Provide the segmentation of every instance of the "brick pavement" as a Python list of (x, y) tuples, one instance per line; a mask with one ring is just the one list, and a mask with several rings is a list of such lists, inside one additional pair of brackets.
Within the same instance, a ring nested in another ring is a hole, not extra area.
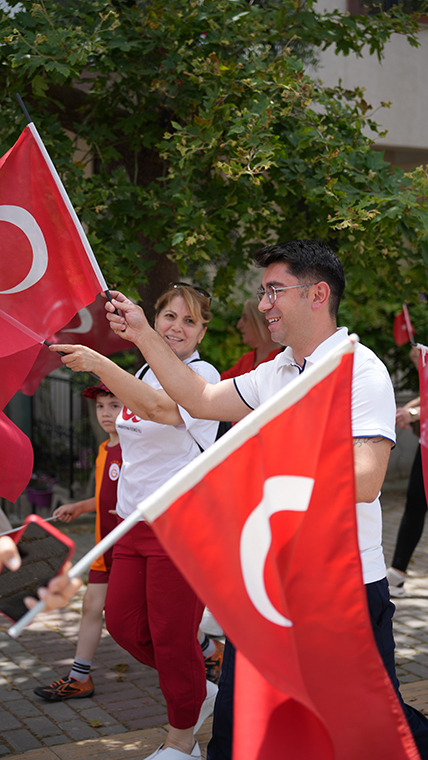
[[(82, 592), (78, 593), (69, 608), (42, 615), (15, 641), (9, 638), (4, 617), (0, 619), (0, 756), (14, 755), (17, 760), (36, 760), (74, 760), (76, 753), (80, 758), (109, 753), (110, 760), (146, 756), (161, 743), (167, 721), (166, 709), (155, 671), (137, 663), (104, 632), (93, 663), (94, 694), (92, 698), (49, 704), (32, 693), (35, 686), (48, 683), (66, 674), (73, 661), (79, 625)], [(398, 672), (406, 698), (428, 712), (428, 520), (424, 533), (410, 566), (407, 586), (410, 596), (396, 601), (395, 630)], [(384, 523), (384, 544), (387, 564), (391, 558), (404, 501), (403, 487), (396, 489), (388, 488), (383, 495)], [(92, 542), (91, 531), (83, 529), (83, 533), (74, 536), (79, 547), (77, 558), (88, 549)], [(201, 746), (205, 750), (211, 723), (207, 721), (199, 735)]]

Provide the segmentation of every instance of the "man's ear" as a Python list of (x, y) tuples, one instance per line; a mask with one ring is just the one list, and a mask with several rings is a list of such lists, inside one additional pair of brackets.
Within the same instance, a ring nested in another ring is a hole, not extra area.
[(324, 281), (320, 281), (313, 287), (312, 300), (312, 306), (317, 309), (325, 305), (329, 298), (331, 290), (329, 285)]

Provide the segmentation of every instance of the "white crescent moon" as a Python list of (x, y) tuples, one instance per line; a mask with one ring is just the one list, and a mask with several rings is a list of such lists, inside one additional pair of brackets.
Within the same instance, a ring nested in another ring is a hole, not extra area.
[(300, 476), (276, 476), (265, 480), (262, 500), (248, 517), (242, 530), (240, 542), (240, 559), (244, 583), (249, 597), (255, 607), (261, 615), (271, 622), (284, 627), (292, 626), (292, 622), (280, 613), (273, 605), (268, 596), (264, 581), (264, 568), (266, 560), (272, 541), (272, 534), (269, 520), (272, 515), (281, 511), (307, 511), (311, 497), (314, 483), (314, 479)]
[(42, 232), (34, 217), (25, 209), (19, 206), (3, 205), (0, 208), (0, 221), (6, 221), (18, 227), (25, 234), (28, 239), (32, 249), (33, 258), (30, 270), (26, 276), (19, 284), (8, 290), (0, 291), (0, 294), (11, 294), (23, 291), (31, 287), (35, 284), (42, 278), (46, 271), (48, 263), (48, 253), (46, 243)]
[(92, 329), (93, 325), (93, 318), (88, 308), (84, 307), (77, 314), (79, 315), (81, 323), (77, 328), (71, 328), (61, 330), (60, 332), (86, 334)]

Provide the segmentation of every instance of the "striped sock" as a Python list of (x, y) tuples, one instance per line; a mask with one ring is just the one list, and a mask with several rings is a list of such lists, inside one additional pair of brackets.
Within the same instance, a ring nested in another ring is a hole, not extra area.
[(214, 652), (215, 652), (216, 648), (214, 641), (211, 639), (205, 634), (203, 639), (200, 643), (202, 650), (204, 658), (210, 657)]
[(69, 677), (76, 679), (82, 682), (86, 681), (90, 673), (91, 661), (88, 661), (81, 658), (76, 657), (73, 665), (72, 669), (69, 674)]

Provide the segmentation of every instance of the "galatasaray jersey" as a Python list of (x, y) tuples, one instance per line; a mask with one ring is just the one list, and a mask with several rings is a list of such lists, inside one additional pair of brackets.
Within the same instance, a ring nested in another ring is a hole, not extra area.
[[(96, 544), (117, 526), (117, 516), (109, 512), (116, 510), (117, 492), (117, 485), (122, 461), (121, 448), (119, 443), (111, 447), (107, 445), (109, 441), (105, 441), (100, 445), (96, 464), (95, 479), (96, 487), (95, 491), (96, 513), (95, 538)], [(108, 551), (93, 562), (90, 569), (98, 571), (105, 571), (111, 568), (113, 546)]]

